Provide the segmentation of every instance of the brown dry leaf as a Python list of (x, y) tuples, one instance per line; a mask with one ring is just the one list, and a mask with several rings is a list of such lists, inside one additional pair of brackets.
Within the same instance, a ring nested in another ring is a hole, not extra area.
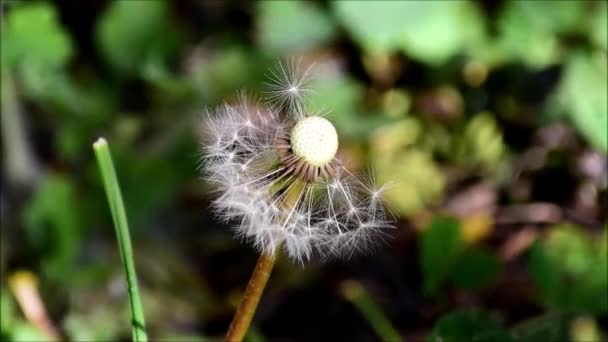
[(9, 277), (9, 285), (14, 295), (16, 300), (28, 321), (41, 333), (46, 336), (51, 340), (56, 341), (60, 340), (60, 336), (50, 319), (47, 312), (38, 290), (38, 279), (34, 274), (28, 271), (17, 271)]

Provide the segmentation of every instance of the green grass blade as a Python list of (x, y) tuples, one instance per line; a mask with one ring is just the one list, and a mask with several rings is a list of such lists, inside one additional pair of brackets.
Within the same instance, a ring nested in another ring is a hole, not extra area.
[(93, 145), (93, 147), (104, 185), (108, 200), (115, 228), (121, 256), (126, 274), (132, 319), (133, 333), (133, 340), (137, 342), (142, 342), (147, 341), (147, 335), (145, 329), (145, 325), (144, 314), (138, 287), (131, 243), (129, 233), (127, 218), (119, 185), (108, 145), (104, 138), (99, 138)]
[(343, 283), (342, 290), (343, 295), (347, 300), (351, 301), (362, 315), (370, 324), (382, 340), (387, 342), (402, 341), (402, 339), (399, 333), (394, 327), (379, 305), (375, 303), (365, 290), (361, 284), (356, 281), (350, 280)]

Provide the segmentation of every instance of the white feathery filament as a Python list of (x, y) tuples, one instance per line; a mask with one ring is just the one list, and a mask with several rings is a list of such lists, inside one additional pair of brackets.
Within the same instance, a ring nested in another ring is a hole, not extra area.
[(287, 67), (280, 63), (270, 76), (272, 82), (268, 105), (251, 101), (241, 95), (237, 105), (225, 105), (207, 115), (207, 133), (203, 148), (204, 156), (203, 163), (204, 177), (216, 186), (218, 196), (214, 203), (215, 212), (224, 219), (234, 223), (237, 235), (251, 242), (255, 248), (264, 253), (273, 254), (281, 249), (294, 260), (302, 262), (314, 256), (326, 257), (349, 257), (358, 252), (367, 252), (386, 236), (386, 230), (393, 227), (384, 211), (381, 197), (384, 190), (362, 180), (349, 172), (335, 156), (338, 148), (338, 135), (333, 125), (326, 119), (306, 112), (303, 97), (308, 91), (305, 86), (309, 70), (299, 74), (296, 66)]

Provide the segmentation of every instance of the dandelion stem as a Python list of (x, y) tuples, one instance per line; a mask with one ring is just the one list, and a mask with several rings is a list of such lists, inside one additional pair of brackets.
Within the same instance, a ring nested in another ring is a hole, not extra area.
[(226, 341), (242, 341), (249, 327), (256, 309), (266, 285), (275, 263), (276, 255), (269, 255), (262, 253), (259, 258), (248, 284), (225, 338)]
[[(273, 268), (277, 256), (274, 254), (270, 255), (263, 252), (259, 258), (256, 265), (232, 322), (226, 335), (225, 341), (242, 341), (246, 334), (261, 297)], [(287, 223), (299, 203), (302, 194), (306, 187), (305, 183), (295, 180), (287, 189), (283, 195), (281, 202), (281, 206), (286, 212), (282, 218), (283, 224)]]
[(94, 150), (102, 177), (116, 231), (118, 243), (123, 264), (126, 274), (132, 318), (133, 341), (138, 342), (143, 342), (147, 341), (147, 336), (145, 330), (144, 314), (138, 288), (133, 255), (126, 214), (119, 185), (108, 145), (105, 139), (99, 138), (93, 145)]

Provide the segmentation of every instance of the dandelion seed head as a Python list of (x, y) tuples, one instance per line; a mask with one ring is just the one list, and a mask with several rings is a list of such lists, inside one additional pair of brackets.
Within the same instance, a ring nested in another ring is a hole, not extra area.
[(206, 115), (206, 140), (203, 144), (203, 174), (205, 179), (214, 184), (217, 194), (212, 206), (216, 215), (233, 226), (235, 234), (263, 253), (273, 254), (281, 250), (295, 262), (303, 262), (312, 258), (349, 257), (357, 253), (370, 251), (379, 242), (384, 240), (392, 226), (383, 208), (381, 197), (384, 188), (376, 186), (349, 172), (336, 157), (338, 146), (338, 135), (332, 123), (327, 119), (309, 114), (304, 105), (304, 96), (309, 91), (306, 87), (310, 69), (302, 69), (299, 64), (281, 64), (270, 73), (271, 85), (267, 103), (252, 100), (244, 94), (240, 95), (236, 104), (222, 106)]
[(338, 148), (338, 136), (334, 126), (326, 119), (321, 117), (311, 116), (299, 121), (294, 127), (291, 132), (290, 140), (293, 153), (307, 162), (315, 166), (320, 167), (325, 165), (334, 159)]

